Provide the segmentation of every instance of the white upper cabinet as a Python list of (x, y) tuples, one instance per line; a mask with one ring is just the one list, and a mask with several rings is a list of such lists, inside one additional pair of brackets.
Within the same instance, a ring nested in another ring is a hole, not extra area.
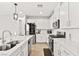
[(54, 10), (54, 16), (53, 14), (54, 17), (53, 22), (59, 19), (59, 3), (56, 8)]
[(50, 17), (51, 28), (53, 28), (53, 23), (59, 19), (59, 3), (54, 9), (53, 11), (55, 12), (53, 13), (51, 19)]
[(79, 2), (71, 2), (70, 4), (69, 2), (69, 7), (70, 19), (71, 27), (76, 28), (78, 28), (79, 26)]
[(60, 28), (79, 28), (79, 2), (68, 2), (70, 3), (66, 2), (61, 2), (63, 3), (59, 3), (54, 10), (54, 13), (51, 18), (52, 19), (51, 22), (52, 22), (51, 24), (52, 26), (52, 23), (58, 19), (60, 19)]
[(69, 2), (69, 5), (68, 2), (63, 2), (61, 6), (60, 4), (60, 17), (59, 15), (60, 19), (60, 27), (63, 28), (79, 28), (79, 3), (77, 2)]
[(69, 21), (68, 16), (69, 16), (68, 13), (68, 2), (64, 2), (62, 3), (58, 3), (58, 4), (54, 10), (53, 19), (52, 17), (53, 21), (52, 19), (53, 22), (58, 20), (59, 18), (60, 20), (60, 28), (68, 28), (69, 26), (70, 19)]
[(65, 2), (61, 4), (60, 7), (60, 17), (59, 15), (60, 19), (60, 28), (67, 28), (69, 25), (68, 12), (68, 2)]

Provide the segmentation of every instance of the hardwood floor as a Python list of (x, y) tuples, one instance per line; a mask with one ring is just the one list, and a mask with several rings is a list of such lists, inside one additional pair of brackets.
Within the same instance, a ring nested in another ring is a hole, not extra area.
[(31, 56), (44, 56), (44, 53), (43, 48), (48, 48), (48, 45), (44, 43), (38, 43), (40, 44), (36, 44), (32, 45), (31, 54)]

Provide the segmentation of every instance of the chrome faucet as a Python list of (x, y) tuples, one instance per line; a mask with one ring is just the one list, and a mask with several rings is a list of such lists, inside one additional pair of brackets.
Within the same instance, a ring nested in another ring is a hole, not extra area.
[[(12, 33), (8, 30), (4, 30), (2, 33), (2, 44), (6, 43), (5, 42), (4, 37), (5, 32), (8, 32), (10, 34), (10, 38), (12, 35)], [(11, 40), (11, 38), (9, 39)]]

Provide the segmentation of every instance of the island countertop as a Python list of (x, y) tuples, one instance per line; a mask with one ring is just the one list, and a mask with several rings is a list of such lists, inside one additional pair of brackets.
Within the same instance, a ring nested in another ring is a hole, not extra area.
[[(28, 50), (28, 40), (32, 38), (34, 36), (32, 35), (29, 35), (25, 36), (18, 36), (13, 40), (20, 40), (21, 42), (14, 47), (8, 50), (4, 51), (0, 51), (0, 56), (7, 56), (12, 55), (12, 56), (16, 55), (21, 52), (22, 49), (23, 51), (23, 48), (27, 48)], [(22, 47), (25, 45), (27, 45), (27, 47)], [(28, 51), (27, 52), (28, 54)]]

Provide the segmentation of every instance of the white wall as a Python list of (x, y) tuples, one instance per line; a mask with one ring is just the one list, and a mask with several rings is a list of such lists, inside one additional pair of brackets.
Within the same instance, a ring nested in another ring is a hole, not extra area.
[(39, 29), (49, 29), (50, 27), (50, 19), (27, 19), (27, 22), (31, 23), (35, 23), (36, 24), (36, 28)]
[(0, 37), (2, 37), (1, 34), (2, 36), (2, 31), (7, 30), (11, 31), (12, 32), (17, 32), (18, 34), (18, 27), (17, 23), (18, 25), (17, 21), (14, 21), (13, 19), (14, 7), (13, 3), (4, 3), (6, 2), (2, 3), (4, 2), (0, 3)]
[(13, 20), (11, 15), (7, 16), (8, 15), (4, 16), (1, 16), (0, 14), (0, 38), (2, 34), (2, 31), (7, 30), (11, 31), (12, 32), (17, 32), (18, 34), (18, 26), (17, 23), (18, 25), (17, 21), (15, 21)]

